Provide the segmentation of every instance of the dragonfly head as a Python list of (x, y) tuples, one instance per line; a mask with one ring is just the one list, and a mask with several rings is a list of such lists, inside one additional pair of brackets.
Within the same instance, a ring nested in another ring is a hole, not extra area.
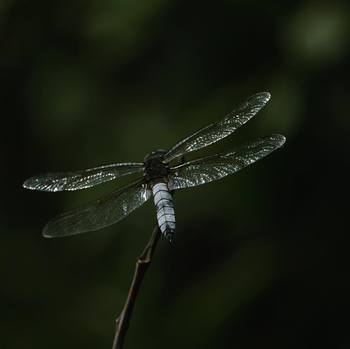
[(163, 160), (163, 158), (166, 153), (166, 151), (161, 149), (153, 151), (145, 156), (144, 161), (145, 163), (150, 160), (152, 159), (156, 159)]

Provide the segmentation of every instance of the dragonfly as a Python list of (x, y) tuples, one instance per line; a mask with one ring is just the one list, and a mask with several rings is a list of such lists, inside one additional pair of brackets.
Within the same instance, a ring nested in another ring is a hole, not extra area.
[(49, 173), (32, 177), (23, 182), (23, 187), (27, 189), (49, 192), (72, 191), (85, 189), (132, 174), (140, 174), (140, 178), (91, 203), (79, 208), (62, 214), (47, 223), (43, 231), (44, 237), (60, 237), (98, 230), (118, 222), (147, 201), (153, 196), (157, 214), (157, 220), (160, 231), (167, 240), (172, 242), (175, 232), (175, 214), (173, 202), (173, 192), (179, 189), (194, 187), (218, 180), (236, 172), (263, 158), (282, 146), (287, 139), (282, 135), (274, 134), (254, 140), (228, 151), (185, 162), (179, 163), (178, 159), (183, 159), (184, 155), (215, 143), (230, 135), (248, 121), (266, 105), (271, 95), (267, 92), (261, 92), (253, 95), (222, 119), (202, 128), (180, 141), (167, 151), (163, 150), (156, 150), (145, 156), (143, 162), (134, 162), (118, 163), (96, 167), (74, 172)]

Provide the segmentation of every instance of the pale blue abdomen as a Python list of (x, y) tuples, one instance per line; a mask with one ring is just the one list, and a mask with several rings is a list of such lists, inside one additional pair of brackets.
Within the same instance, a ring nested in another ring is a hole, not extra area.
[(170, 241), (173, 239), (175, 231), (175, 214), (173, 205), (172, 196), (170, 192), (166, 183), (161, 182), (153, 185), (152, 190), (154, 201), (157, 211), (157, 219), (159, 227), (163, 235)]

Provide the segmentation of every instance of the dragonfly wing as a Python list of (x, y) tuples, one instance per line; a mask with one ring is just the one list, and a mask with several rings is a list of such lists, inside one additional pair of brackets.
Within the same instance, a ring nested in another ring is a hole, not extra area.
[(165, 154), (165, 162), (169, 163), (174, 159), (186, 153), (205, 147), (218, 141), (228, 136), (241, 126), (251, 119), (270, 99), (270, 94), (267, 92), (261, 92), (249, 97), (241, 106), (234, 110), (219, 121), (211, 124), (199, 130), (178, 143)]
[(143, 163), (117, 163), (119, 164), (114, 164), (102, 166), (74, 172), (58, 173), (49, 173), (42, 175), (32, 177), (26, 180), (23, 184), (24, 188), (28, 189), (51, 192), (64, 191), (70, 191), (89, 188), (108, 181), (113, 180), (126, 175), (141, 172), (143, 171)]
[(115, 223), (122, 219), (149, 199), (152, 193), (143, 182), (139, 180), (118, 190), (104, 198), (98, 200), (84, 207), (64, 213), (50, 221), (44, 228), (43, 235), (46, 237), (59, 237), (77, 234), (97, 230)]
[(197, 160), (188, 162), (182, 165), (172, 168), (169, 180), (169, 186), (171, 190), (191, 187), (200, 185), (217, 180), (234, 173), (264, 157), (283, 145), (285, 142), (285, 137), (281, 135), (272, 135), (248, 143), (232, 151), (202, 158)]

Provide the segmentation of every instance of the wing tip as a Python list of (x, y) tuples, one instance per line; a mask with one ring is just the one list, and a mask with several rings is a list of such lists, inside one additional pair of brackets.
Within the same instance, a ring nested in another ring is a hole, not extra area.
[(40, 176), (35, 176), (27, 179), (22, 183), (22, 187), (26, 189), (40, 191), (54, 191), (47, 186), (43, 186), (41, 182), (40, 184), (40, 180), (43, 178)]
[(48, 238), (49, 239), (54, 238), (54, 236), (47, 234), (44, 230), (42, 234), (42, 235), (44, 238)]
[(284, 145), (286, 141), (286, 137), (280, 134), (272, 134), (270, 137), (270, 139), (276, 143), (276, 148), (280, 148), (280, 147), (284, 146)]
[(242, 105), (243, 108), (251, 108), (253, 111), (252, 117), (254, 115), (265, 106), (270, 99), (271, 98), (271, 94), (270, 93), (265, 91), (266, 92), (259, 92), (254, 94), (247, 98), (247, 99)]
[(67, 233), (66, 231), (60, 231), (51, 226), (54, 225), (55, 221), (49, 221), (44, 227), (42, 232), (42, 236), (49, 239), (56, 238), (64, 237), (70, 235), (75, 235), (71, 233)]
[(32, 177), (27, 179), (22, 183), (22, 187), (26, 189), (33, 190), (35, 190), (36, 189), (34, 184), (33, 183), (33, 179)]
[(51, 182), (43, 176), (37, 176), (31, 177), (27, 179), (22, 183), (22, 187), (26, 189), (38, 191), (43, 192), (56, 192), (65, 190), (69, 191), (70, 190), (76, 190), (75, 188), (71, 189), (69, 188), (65, 188), (65, 186), (59, 183), (54, 183), (52, 180)]
[(264, 104), (265, 104), (270, 100), (271, 96), (271, 94), (269, 92), (265, 91), (261, 92), (259, 92), (252, 96), (251, 98), (253, 98), (257, 99)]
[(42, 236), (45, 238), (51, 238), (55, 237), (53, 235), (49, 233), (49, 228), (50, 222), (48, 223), (44, 226), (42, 233)]

